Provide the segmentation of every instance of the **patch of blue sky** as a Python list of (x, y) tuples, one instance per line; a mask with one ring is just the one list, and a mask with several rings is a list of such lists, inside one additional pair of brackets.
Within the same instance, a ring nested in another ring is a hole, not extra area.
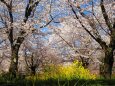
[(13, 13), (13, 18), (14, 22), (19, 21), (21, 20), (21, 22), (24, 18), (23, 14), (19, 13), (15, 13), (17, 12)]
[(61, 18), (59, 17), (63, 18), (61, 17), (65, 16), (65, 14), (68, 14), (63, 10), (61, 10), (58, 9), (54, 10), (51, 14), (52, 16), (56, 18)]
[[(48, 27), (40, 28), (39, 27), (38, 23), (37, 25), (36, 23), (34, 26), (35, 29), (40, 29), (40, 31), (45, 34), (52, 32), (51, 31)], [(47, 35), (43, 37), (41, 36), (42, 39), (47, 39), (48, 41), (49, 36)]]
[(61, 25), (61, 23), (60, 22), (54, 23), (56, 22), (52, 22), (51, 25), (56, 27), (60, 27)]
[[(5, 25), (2, 22), (0, 22), (0, 28), (3, 27)], [(1, 20), (0, 20), (1, 21)]]
[(39, 4), (36, 9), (37, 12), (42, 12), (44, 10), (44, 6), (41, 4)]
[(39, 26), (38, 24), (34, 24), (33, 26), (36, 30), (37, 28), (38, 30)]
[(99, 3), (99, 0), (91, 0), (87, 3), (83, 4), (80, 5), (81, 8), (87, 8), (87, 7), (92, 5), (92, 1), (94, 6), (98, 1)]
[[(89, 2), (85, 4), (81, 4), (80, 7), (82, 8), (86, 8), (92, 5), (93, 4), (95, 6), (98, 1), (99, 3), (99, 0), (90, 0)], [(87, 12), (85, 9), (83, 13), (86, 15), (90, 15), (91, 14), (91, 10), (87, 10)], [(92, 3), (92, 2), (93, 2), (94, 3)]]
[(42, 39), (43, 41), (44, 39), (44, 41), (49, 39), (49, 34), (48, 33), (52, 32), (51, 31), (48, 27), (41, 28), (37, 28), (40, 26), (37, 24), (36, 25), (35, 23), (34, 28), (39, 29), (41, 29), (39, 30), (45, 34), (47, 34), (47, 35), (39, 37)]
[(46, 27), (42, 28), (39, 30), (44, 33), (46, 33), (50, 32), (50, 29)]
[(41, 39), (44, 41), (48, 41), (50, 36), (48, 35), (46, 36), (45, 36)]
[(66, 17), (70, 15), (70, 13), (66, 8), (64, 9), (58, 10), (58, 9), (52, 12), (52, 16), (55, 17), (53, 21), (55, 21), (50, 24), (57, 27), (61, 25), (60, 23), (60, 19)]
[(91, 13), (91, 11), (84, 10), (83, 13), (86, 15), (90, 15)]
[(81, 41), (80, 40), (76, 40), (75, 43), (75, 47), (77, 47), (77, 48), (81, 46)]
[(109, 31), (107, 30), (110, 30), (106, 27), (102, 27), (104, 28), (104, 30), (101, 28), (99, 24), (98, 25), (97, 23), (96, 28), (99, 28), (97, 29), (99, 33), (99, 34), (104, 35), (108, 35), (107, 31), (108, 33)]
[(5, 12), (5, 8), (2, 6), (0, 6), (0, 12), (2, 13), (3, 12), (4, 13)]
[(1, 48), (4, 44), (3, 40), (4, 39), (0, 38), (0, 46)]

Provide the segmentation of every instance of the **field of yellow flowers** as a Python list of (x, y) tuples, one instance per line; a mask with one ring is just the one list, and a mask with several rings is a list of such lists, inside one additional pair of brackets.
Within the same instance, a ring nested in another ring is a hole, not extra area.
[(62, 80), (66, 80), (81, 79), (86, 79), (84, 80), (90, 79), (94, 79), (92, 80), (96, 79), (96, 75), (91, 74), (89, 70), (88, 69), (84, 69), (84, 67), (83, 67), (81, 62), (75, 61), (71, 64), (69, 65), (64, 66), (66, 65), (54, 65), (52, 64), (46, 67), (44, 71), (40, 76), (39, 73), (37, 78), (41, 80), (55, 79), (59, 80), (57, 79)]

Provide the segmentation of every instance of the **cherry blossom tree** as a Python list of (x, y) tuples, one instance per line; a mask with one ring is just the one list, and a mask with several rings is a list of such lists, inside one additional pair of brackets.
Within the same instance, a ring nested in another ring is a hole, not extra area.
[(96, 0), (98, 1), (93, 0), (89, 1), (90, 0), (85, 0), (81, 2), (80, 1), (76, 1), (72, 2), (73, 1), (68, 0), (68, 2), (72, 11), (74, 15), (81, 25), (84, 30), (100, 45), (105, 55), (103, 59), (103, 64), (102, 64), (103, 66), (101, 71), (104, 73), (101, 73), (102, 76), (108, 79), (109, 78), (111, 78), (113, 63), (114, 61), (113, 54), (115, 47), (115, 26), (114, 9), (114, 0)]
[(11, 52), (11, 62), (9, 70), (9, 71), (15, 78), (17, 71), (18, 73), (18, 61), (19, 55), (18, 57), (19, 50), (26, 37), (30, 34), (34, 32), (39, 32), (39, 28), (43, 28), (50, 24), (51, 22), (52, 20), (53, 22), (54, 17), (50, 15), (51, 11), (51, 6), (50, 8), (51, 2), (50, 0), (0, 0), (0, 31), (1, 33), (4, 37), (5, 38), (2, 42), (8, 39), (9, 41)]

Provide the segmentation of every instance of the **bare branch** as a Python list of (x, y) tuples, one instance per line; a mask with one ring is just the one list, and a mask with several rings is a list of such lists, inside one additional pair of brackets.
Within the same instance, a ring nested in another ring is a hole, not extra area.
[(104, 4), (103, 0), (101, 0), (100, 4), (102, 13), (105, 20), (106, 24), (112, 33), (112, 25), (111, 24), (108, 16), (104, 5), (103, 2)]

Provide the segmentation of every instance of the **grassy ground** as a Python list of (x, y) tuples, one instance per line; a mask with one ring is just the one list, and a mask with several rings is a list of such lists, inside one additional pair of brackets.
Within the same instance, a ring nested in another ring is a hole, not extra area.
[[(98, 76), (96, 79), (93, 80), (89, 79), (91, 80), (76, 79), (67, 80), (65, 79), (61, 80), (57, 79), (50, 79), (44, 80), (40, 80), (37, 75), (35, 76), (24, 76), (20, 75), (15, 78), (11, 78), (13, 77), (8, 75), (10, 74), (2, 74), (4, 75), (0, 75), (0, 86), (115, 86), (115, 75), (112, 75), (112, 79), (106, 80), (108, 79), (103, 79), (103, 78)], [(41, 77), (40, 75), (39, 77)]]
[(107, 80), (103, 79), (91, 80), (78, 80), (80, 79), (74, 80), (69, 80), (71, 81), (65, 80), (63, 81), (51, 79), (49, 80), (40, 81), (42, 80), (28, 80), (19, 78), (15, 79), (4, 79), (0, 78), (0, 86), (115, 86), (115, 79)]

